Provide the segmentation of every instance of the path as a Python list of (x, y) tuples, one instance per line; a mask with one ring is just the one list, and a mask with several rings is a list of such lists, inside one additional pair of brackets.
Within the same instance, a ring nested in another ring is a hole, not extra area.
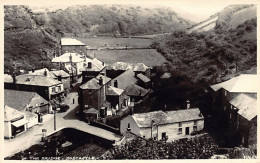
[[(118, 141), (120, 138), (120, 136), (106, 130), (92, 126), (91, 126), (84, 122), (79, 120), (75, 117), (75, 113), (78, 111), (79, 107), (77, 103), (78, 96), (78, 92), (73, 92), (69, 94), (65, 100), (65, 104), (66, 102), (70, 107), (70, 109), (63, 113), (57, 113), (56, 116), (56, 126), (57, 130), (61, 129), (62, 128), (70, 127), (78, 129), (107, 139), (112, 140)], [(34, 144), (40, 143), (42, 135), (42, 129), (47, 129), (47, 133), (46, 134), (48, 135), (54, 132), (54, 116), (50, 118), (49, 116), (48, 121), (41, 125), (35, 126), (24, 133), (20, 135), (16, 136), (16, 138), (7, 140), (4, 141), (4, 157), (12, 156), (14, 154), (20, 151), (24, 150), (28, 148)], [(75, 99), (75, 104), (72, 104), (73, 98)]]

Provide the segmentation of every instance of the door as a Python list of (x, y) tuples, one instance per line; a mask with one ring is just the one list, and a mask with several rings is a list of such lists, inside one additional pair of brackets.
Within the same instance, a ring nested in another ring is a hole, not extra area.
[(185, 135), (189, 135), (189, 127), (186, 127), (185, 130)]

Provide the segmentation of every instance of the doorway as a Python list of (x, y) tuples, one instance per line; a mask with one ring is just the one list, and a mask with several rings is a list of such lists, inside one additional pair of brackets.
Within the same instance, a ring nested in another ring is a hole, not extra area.
[(189, 135), (189, 127), (186, 127), (185, 130), (185, 135)]

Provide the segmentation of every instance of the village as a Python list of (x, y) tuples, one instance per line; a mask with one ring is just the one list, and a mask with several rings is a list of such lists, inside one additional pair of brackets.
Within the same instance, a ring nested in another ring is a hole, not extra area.
[[(66, 128), (72, 128), (112, 142), (113, 146), (120, 146), (130, 141), (134, 138), (163, 142), (173, 142), (177, 140), (199, 136), (208, 133), (213, 126), (217, 126), (218, 130), (222, 125), (228, 128), (217, 134), (231, 134), (235, 145), (247, 147), (252, 145), (256, 145), (257, 117), (256, 100), (257, 102), (257, 91), (253, 83), (257, 82), (256, 74), (242, 74), (226, 81), (209, 86), (207, 92), (207, 96), (209, 100), (209, 106), (207, 111), (197, 107), (193, 107), (193, 103), (188, 98), (185, 102), (185, 107), (170, 111), (163, 111), (163, 108), (155, 111), (140, 113), (136, 110), (137, 106), (150, 98), (150, 95), (153, 91), (153, 82), (151, 78), (154, 72), (153, 67), (148, 66), (143, 63), (134, 63), (118, 62), (111, 64), (105, 63), (94, 57), (90, 57), (87, 51), (89, 47), (80, 41), (74, 38), (61, 38), (61, 44), (60, 55), (53, 58), (51, 62), (52, 68), (44, 67), (26, 72), (15, 68), (13, 73), (4, 74), (4, 146), (5, 146), (4, 157), (10, 157), (18, 153), (27, 149), (33, 145), (47, 141), (50, 136)], [(161, 81), (170, 77), (170, 73), (165, 73), (161, 77)], [(70, 146), (73, 142), (67, 141), (60, 146)], [(56, 148), (56, 156), (62, 155)]]

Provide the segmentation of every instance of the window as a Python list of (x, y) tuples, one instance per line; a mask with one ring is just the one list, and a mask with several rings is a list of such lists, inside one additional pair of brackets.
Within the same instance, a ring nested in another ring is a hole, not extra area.
[(162, 135), (162, 139), (165, 139), (166, 137), (166, 132), (163, 132)]
[(197, 131), (197, 126), (193, 126), (193, 131)]
[(130, 128), (130, 123), (128, 123), (128, 128)]
[(178, 127), (182, 127), (182, 123), (180, 121), (178, 125), (180, 126)]
[(197, 120), (194, 121), (194, 126), (198, 125), (197, 124)]
[(154, 140), (157, 140), (157, 137), (155, 135)]
[(182, 128), (179, 128), (178, 130), (178, 134), (182, 134)]
[(224, 95), (227, 96), (227, 92), (228, 91), (224, 90)]
[(52, 91), (54, 94), (55, 90), (55, 87), (52, 87)]

